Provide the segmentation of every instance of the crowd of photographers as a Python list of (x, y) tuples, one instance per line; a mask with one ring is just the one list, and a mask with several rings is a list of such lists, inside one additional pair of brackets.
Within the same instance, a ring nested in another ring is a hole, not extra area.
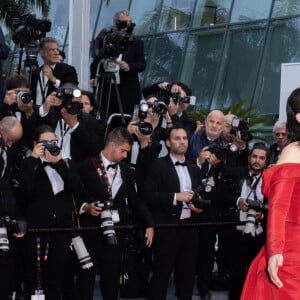
[[(192, 299), (194, 276), (201, 299), (211, 299), (212, 271), (217, 264), (217, 276), (214, 280), (227, 283), (231, 300), (239, 299), (247, 268), (264, 241), (267, 212), (267, 201), (261, 194), (261, 174), (269, 163), (275, 163), (287, 141), (284, 123), (276, 123), (274, 127), (274, 144), (270, 149), (263, 143), (257, 143), (249, 150), (249, 142), (252, 138), (248, 122), (231, 114), (225, 115), (219, 110), (210, 111), (202, 125), (187, 115), (188, 108), (196, 102), (191, 90), (184, 82), (158, 82), (143, 89), (143, 101), (137, 75), (145, 69), (143, 43), (131, 35), (134, 27), (129, 12), (121, 11), (114, 16), (114, 30), (102, 30), (97, 39), (99, 52), (91, 65), (91, 83), (94, 93), (79, 90), (76, 69), (60, 61), (57, 41), (49, 36), (40, 40), (39, 52), (44, 64), (31, 72), (29, 81), (24, 75), (17, 74), (6, 80), (6, 91), (0, 102), (0, 283), (0, 299), (7, 299), (14, 292), (23, 293), (25, 299), (41, 299), (45, 293), (47, 299), (92, 299), (96, 273), (100, 274), (103, 299), (117, 299), (121, 287), (121, 295), (146, 296), (153, 300), (165, 299), (170, 275), (174, 272), (178, 299), (185, 300)], [(123, 111), (132, 117), (127, 123), (121, 122), (122, 126), (110, 126), (106, 117)], [(139, 253), (139, 267), (130, 272), (131, 253)], [(94, 227), (89, 231), (75, 228)], [(125, 225), (125, 229), (117, 229), (118, 225)], [(234, 224), (220, 226), (220, 222)], [(154, 230), (156, 224), (165, 225)], [(136, 279), (135, 272), (139, 272), (140, 278)], [(19, 32), (15, 38), (23, 39)], [(72, 227), (73, 231), (62, 230)], [(134, 277), (134, 285), (129, 286)], [(48, 229), (40, 233), (41, 228)], [(68, 248), (71, 244), (74, 252)]]

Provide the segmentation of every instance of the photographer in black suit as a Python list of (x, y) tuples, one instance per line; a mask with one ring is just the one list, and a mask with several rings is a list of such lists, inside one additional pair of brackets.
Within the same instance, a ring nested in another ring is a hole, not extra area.
[[(89, 196), (84, 191), (78, 174), (73, 162), (63, 160), (61, 152), (57, 145), (57, 140), (53, 130), (49, 125), (41, 125), (36, 130), (34, 134), (34, 147), (31, 156), (26, 158), (22, 161), (20, 173), (20, 190), (26, 195), (25, 212), (26, 219), (30, 228), (56, 228), (71, 227), (72, 223), (72, 215), (75, 199), (79, 199)], [(68, 233), (64, 232), (46, 233), (39, 236), (32, 234), (25, 236), (24, 247), (25, 291), (28, 298), (33, 294), (37, 286), (37, 271), (40, 276), (42, 287), (46, 295), (46, 299), (60, 299), (63, 289), (63, 283), (71, 239)], [(38, 248), (40, 252), (40, 267), (37, 261), (37, 252)], [(36, 238), (40, 239), (39, 243)]]
[(49, 125), (54, 128), (58, 141), (58, 145), (62, 150), (62, 157), (71, 159), (75, 161), (79, 161), (89, 156), (95, 155), (97, 153), (104, 147), (104, 139), (105, 125), (102, 120), (97, 120), (92, 115), (82, 111), (83, 105), (81, 102), (81, 92), (75, 84), (65, 82), (58, 93), (52, 92), (46, 99), (44, 103), (40, 108), (41, 119), (40, 121)]
[[(132, 138), (128, 131), (122, 127), (117, 127), (108, 134), (103, 151), (97, 155), (87, 159), (80, 164), (80, 174), (85, 187), (91, 196), (92, 202), (83, 204), (80, 209), (80, 218), (82, 226), (103, 226), (103, 232), (85, 232), (82, 236), (94, 263), (94, 267), (88, 270), (80, 270), (78, 281), (78, 299), (83, 299), (92, 300), (96, 271), (98, 268), (101, 279), (100, 285), (104, 300), (113, 300), (118, 298), (119, 282), (126, 235), (124, 231), (116, 231), (114, 235), (108, 233), (104, 217), (109, 217), (119, 225), (129, 225), (131, 213), (145, 228), (145, 238), (146, 244), (149, 248), (152, 244), (153, 232), (153, 220), (151, 215), (143, 201), (138, 196), (135, 186), (134, 174), (129, 165), (122, 161), (130, 150), (132, 145)], [(111, 224), (109, 229), (112, 229)]]
[[(13, 285), (16, 273), (15, 274), (17, 243), (16, 236), (9, 230), (10, 224), (3, 223), (4, 217), (8, 217), (12, 220), (19, 218), (19, 212), (13, 190), (11, 174), (11, 170), (13, 166), (12, 153), (13, 152), (12, 145), (20, 139), (22, 135), (22, 127), (17, 118), (10, 116), (3, 118), (0, 122), (0, 191), (0, 211), (1, 235), (0, 241), (1, 246), (0, 249), (0, 280), (1, 284), (0, 293), (0, 299), (8, 299), (8, 293), (13, 290), (14, 286)], [(8, 236), (8, 240), (4, 238)], [(17, 237), (22, 235), (20, 233)]]
[[(131, 35), (135, 25), (132, 20), (129, 10), (122, 10), (114, 14), (113, 21), (113, 29), (104, 28), (100, 32), (96, 40), (99, 40), (100, 49), (95, 49), (100, 51), (90, 66), (91, 72), (90, 78), (92, 87), (95, 87), (96, 81), (101, 79), (101, 73), (106, 70), (97, 70), (99, 63), (104, 59), (108, 59), (115, 62), (115, 69), (113, 72), (117, 82), (124, 113), (133, 115), (134, 105), (138, 104), (141, 98), (141, 92), (138, 74), (144, 71), (146, 66), (146, 61), (144, 55), (144, 42), (136, 37)], [(103, 53), (103, 39), (107, 34), (112, 35), (116, 34), (117, 38), (113, 44), (113, 49), (119, 48), (114, 45), (119, 43), (120, 36), (122, 36), (121, 40), (125, 41), (125, 49), (121, 49), (115, 53)], [(119, 112), (116, 96), (113, 88), (110, 105), (109, 114)], [(103, 99), (102, 104), (102, 112), (105, 113), (108, 99)], [(100, 78), (96, 77), (100, 74)]]
[(78, 80), (76, 71), (74, 67), (70, 65), (63, 63), (59, 63), (59, 50), (58, 43), (56, 39), (51, 37), (44, 37), (40, 42), (39, 46), (40, 52), (40, 56), (42, 57), (44, 64), (32, 74), (31, 83), (32, 98), (34, 99), (36, 104), (40, 105), (45, 102), (46, 97), (56, 90), (66, 82), (71, 82), (78, 86)]
[[(185, 160), (185, 155), (188, 145), (188, 139), (186, 130), (181, 127), (175, 127), (169, 129), (169, 133), (166, 143), (169, 149), (169, 155), (157, 160), (149, 171), (146, 180), (144, 190), (144, 196), (157, 224), (188, 224), (193, 223), (196, 219), (196, 214), (202, 210), (197, 208), (191, 202), (194, 194), (193, 190), (201, 184), (201, 176), (199, 168), (191, 162)], [(174, 228), (162, 228), (157, 230), (155, 235), (154, 246), (153, 279), (150, 288), (150, 299), (155, 300), (162, 300), (166, 298), (167, 289), (170, 276), (173, 270), (175, 275), (176, 291), (178, 299), (183, 300), (191, 300), (193, 290), (197, 259), (198, 242), (197, 229), (192, 227), (178, 227)]]

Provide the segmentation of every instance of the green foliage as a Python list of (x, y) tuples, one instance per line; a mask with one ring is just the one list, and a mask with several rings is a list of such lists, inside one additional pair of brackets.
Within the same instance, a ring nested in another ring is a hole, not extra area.
[(30, 13), (33, 13), (34, 9), (39, 9), (44, 17), (47, 17), (50, 10), (50, 8), (51, 0), (1, 0), (0, 3), (0, 21), (4, 22), (5, 25), (11, 30), (13, 27), (13, 20), (15, 19), (19, 19), (22, 15)]

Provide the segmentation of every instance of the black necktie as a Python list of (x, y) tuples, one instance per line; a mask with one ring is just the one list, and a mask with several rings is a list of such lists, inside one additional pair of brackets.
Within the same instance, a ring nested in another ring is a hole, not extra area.
[(109, 164), (107, 167), (107, 169), (108, 171), (110, 167), (111, 168), (116, 169), (118, 165), (117, 163), (113, 163), (115, 164)]
[(187, 165), (185, 161), (184, 162), (176, 161), (175, 164), (175, 166), (179, 166), (178, 165), (182, 166), (186, 166)]

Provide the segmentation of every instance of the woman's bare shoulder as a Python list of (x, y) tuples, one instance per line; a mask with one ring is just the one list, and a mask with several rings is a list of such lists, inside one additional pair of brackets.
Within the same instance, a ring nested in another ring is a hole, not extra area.
[(300, 143), (298, 142), (294, 142), (289, 144), (281, 151), (280, 157), (277, 163), (277, 164), (288, 163), (300, 163)]

